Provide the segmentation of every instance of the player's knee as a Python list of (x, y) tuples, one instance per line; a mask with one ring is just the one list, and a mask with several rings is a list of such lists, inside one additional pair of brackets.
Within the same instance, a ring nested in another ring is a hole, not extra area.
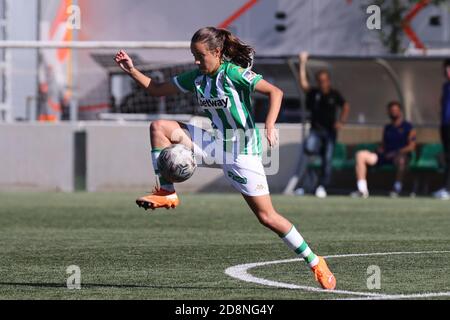
[(356, 162), (359, 163), (364, 163), (366, 160), (367, 151), (363, 150), (362, 151), (358, 151), (356, 154)]
[(155, 133), (163, 131), (164, 125), (165, 120), (154, 120), (156, 121), (152, 121), (150, 125), (150, 131), (153, 133)]
[(274, 221), (274, 216), (272, 212), (265, 210), (259, 210), (257, 216), (259, 221), (263, 226), (271, 228), (270, 227), (273, 225)]
[(155, 120), (150, 123), (150, 130), (151, 132), (155, 132), (159, 130), (161, 126), (160, 121), (161, 120)]

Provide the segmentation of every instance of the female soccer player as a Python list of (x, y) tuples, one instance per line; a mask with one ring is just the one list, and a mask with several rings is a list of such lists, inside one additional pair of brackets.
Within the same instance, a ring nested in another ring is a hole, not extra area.
[[(261, 75), (254, 73), (251, 69), (254, 50), (226, 30), (212, 27), (206, 27), (196, 31), (191, 40), (191, 51), (198, 68), (174, 77), (171, 82), (157, 83), (134, 67), (132, 59), (121, 49), (114, 58), (117, 64), (152, 96), (165, 96), (182, 92), (191, 92), (195, 94), (199, 103), (206, 115), (211, 120), (214, 131), (213, 136), (200, 128), (176, 121), (160, 120), (153, 121), (150, 126), (151, 152), (154, 170), (159, 179), (159, 185), (153, 193), (137, 199), (136, 203), (141, 207), (154, 209), (176, 207), (180, 203), (173, 184), (165, 180), (157, 171), (157, 160), (161, 150), (172, 144), (181, 143), (192, 149), (197, 158), (220, 161), (225, 176), (232, 186), (240, 192), (262, 225), (273, 231), (282, 238), (286, 245), (304, 259), (312, 270), (316, 279), (324, 289), (335, 289), (336, 281), (323, 258), (314, 254), (295, 227), (273, 208), (267, 182), (261, 159), (262, 150), (261, 137), (251, 113), (250, 95), (255, 90), (269, 97), (269, 110), (265, 123), (265, 137), (272, 148), (278, 141), (275, 124), (280, 109), (283, 93), (280, 89), (262, 79)], [(215, 148), (213, 153), (207, 153), (208, 147), (211, 142), (220, 148)]]

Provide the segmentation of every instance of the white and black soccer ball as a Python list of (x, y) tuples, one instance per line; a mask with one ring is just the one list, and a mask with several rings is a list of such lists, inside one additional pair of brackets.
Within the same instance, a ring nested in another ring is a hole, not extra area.
[(163, 149), (159, 155), (157, 163), (158, 169), (163, 178), (168, 181), (174, 183), (179, 183), (185, 181), (190, 178), (193, 174), (197, 166), (195, 160), (193, 152), (188, 148), (181, 144), (174, 144), (170, 146)]

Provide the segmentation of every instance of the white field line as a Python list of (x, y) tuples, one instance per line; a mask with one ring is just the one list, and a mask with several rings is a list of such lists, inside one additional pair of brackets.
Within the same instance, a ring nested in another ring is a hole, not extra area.
[(407, 294), (399, 294), (389, 295), (387, 294), (380, 297), (367, 297), (369, 296), (363, 297), (351, 298), (335, 299), (338, 300), (381, 300), (412, 299), (417, 298), (417, 299), (433, 297), (450, 297), (450, 291), (446, 292), (431, 292), (427, 293)]
[[(348, 298), (351, 299), (395, 299), (416, 298), (420, 298), (444, 296), (450, 296), (450, 292), (423, 293), (411, 294), (396, 294), (392, 295), (372, 292), (365, 292), (342, 290), (326, 290), (315, 287), (279, 282), (256, 277), (247, 272), (251, 269), (258, 267), (276, 264), (296, 262), (302, 259), (296, 258), (293, 259), (289, 259), (252, 263), (238, 265), (230, 267), (225, 270), (226, 274), (234, 278), (247, 282), (280, 288), (299, 290), (324, 293), (340, 294), (345, 295), (362, 296), (365, 298)], [(450, 251), (420, 251), (416, 252), (389, 252), (348, 254), (323, 256), (326, 259), (352, 257), (377, 256), (416, 254), (427, 254), (450, 253)]]

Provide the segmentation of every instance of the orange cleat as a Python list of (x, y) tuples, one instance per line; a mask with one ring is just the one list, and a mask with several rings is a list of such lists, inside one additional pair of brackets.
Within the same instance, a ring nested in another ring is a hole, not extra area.
[(316, 281), (318, 281), (322, 287), (323, 289), (332, 290), (336, 287), (336, 280), (333, 274), (329, 269), (325, 260), (323, 257), (318, 257), (319, 259), (319, 263), (315, 266), (311, 268), (314, 273)]
[(165, 208), (167, 209), (174, 208), (179, 205), (179, 200), (177, 195), (175, 191), (169, 191), (162, 189), (155, 188), (155, 190), (150, 194), (136, 199), (136, 204), (140, 207), (144, 208), (145, 210), (150, 209)]

